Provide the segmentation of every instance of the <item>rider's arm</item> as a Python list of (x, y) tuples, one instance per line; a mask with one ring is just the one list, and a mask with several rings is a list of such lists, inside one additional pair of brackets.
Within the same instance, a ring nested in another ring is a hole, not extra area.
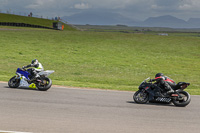
[(149, 82), (153, 82), (157, 80), (155, 79), (150, 79)]
[(27, 68), (35, 66), (32, 64), (28, 64), (30, 65), (24, 66), (21, 68)]

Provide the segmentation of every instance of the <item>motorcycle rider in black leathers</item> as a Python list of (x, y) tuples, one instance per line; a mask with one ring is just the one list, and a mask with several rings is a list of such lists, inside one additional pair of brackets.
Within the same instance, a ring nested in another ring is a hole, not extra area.
[(35, 77), (36, 78), (38, 75), (37, 76), (38, 72), (40, 72), (44, 70), (44, 69), (41, 63), (36, 59), (32, 60), (31, 64), (27, 65), (28, 66), (23, 66), (22, 69), (32, 67), (31, 70), (30, 68), (28, 72), (32, 75), (29, 77), (31, 82), (32, 79), (33, 81)]
[(158, 88), (159, 87), (164, 89), (167, 90), (167, 94), (170, 94), (174, 92), (174, 90), (172, 89), (176, 84), (173, 80), (166, 76), (165, 77), (163, 73), (157, 73), (155, 76), (155, 77), (156, 78), (151, 81), (156, 81), (152, 87), (153, 88)]

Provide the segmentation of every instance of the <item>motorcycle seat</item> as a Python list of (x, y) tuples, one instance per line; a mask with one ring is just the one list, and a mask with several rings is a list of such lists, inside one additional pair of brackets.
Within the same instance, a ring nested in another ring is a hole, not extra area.
[(180, 82), (176, 84), (174, 88), (175, 89), (179, 89), (183, 87), (181, 86), (187, 86), (191, 84), (189, 83), (184, 82)]

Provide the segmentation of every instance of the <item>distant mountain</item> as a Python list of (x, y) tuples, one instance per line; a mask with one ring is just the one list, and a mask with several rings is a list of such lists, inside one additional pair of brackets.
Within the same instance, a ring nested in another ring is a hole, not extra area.
[(96, 11), (92, 12), (84, 12), (72, 15), (73, 16), (66, 16), (62, 17), (62, 19), (70, 23), (75, 24), (83, 24), (100, 25), (110, 25), (123, 24), (128, 25), (132, 23), (134, 23), (136, 22), (132, 20), (121, 15), (117, 13), (105, 12), (99, 12)]
[(151, 17), (147, 19), (143, 22), (143, 25), (153, 27), (163, 27), (178, 28), (183, 28), (188, 27), (188, 23), (185, 21), (181, 19), (179, 19), (175, 17), (168, 15), (164, 15), (166, 16), (152, 17)]
[(84, 24), (99, 25), (115, 25), (119, 24), (131, 26), (150, 27), (160, 27), (179, 28), (200, 28), (200, 18), (191, 18), (187, 21), (180, 19), (170, 15), (167, 15), (155, 17), (150, 17), (144, 21), (136, 21), (136, 20), (125, 17), (117, 13), (113, 13), (104, 11), (105, 12), (99, 11), (95, 11), (93, 12), (83, 12), (70, 16), (66, 16), (62, 17), (62, 19), (72, 24), (79, 24), (86, 25)]
[(187, 21), (191, 27), (198, 28), (196, 27), (200, 28), (200, 18), (191, 18)]
[(168, 15), (164, 15), (166, 16), (152, 17), (151, 17), (145, 20), (142, 24), (143, 26), (152, 27), (163, 27), (178, 28), (200, 28), (200, 18), (191, 18), (187, 21), (185, 21), (181, 19)]

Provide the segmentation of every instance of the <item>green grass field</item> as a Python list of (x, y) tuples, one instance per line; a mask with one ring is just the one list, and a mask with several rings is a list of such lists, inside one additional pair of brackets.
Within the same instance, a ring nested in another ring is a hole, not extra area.
[[(177, 29), (173, 28), (161, 27), (138, 27), (122, 25), (74, 25), (77, 27), (86, 31), (90, 31), (107, 32), (118, 32), (135, 33), (142, 33), (140, 32), (144, 33), (148, 34), (148, 33), (152, 34), (152, 32), (171, 33), (178, 33), (178, 35), (181, 33), (187, 33), (188, 36), (189, 35), (194, 35), (194, 34), (199, 36), (200, 30), (199, 28), (194, 29), (194, 28), (189, 29), (188, 27), (188, 29), (184, 28), (183, 29), (179, 28)], [(194, 33), (192, 34), (188, 34), (189, 33)]]
[(7, 81), (14, 75), (17, 68), (29, 64), (31, 60), (37, 58), (43, 65), (46, 70), (56, 70), (50, 77), (53, 81), (53, 84), (78, 87), (84, 87), (108, 89), (121, 90), (136, 91), (141, 82), (148, 77), (152, 77), (153, 78), (156, 73), (161, 72), (175, 80), (177, 82), (181, 81), (190, 82), (191, 84), (186, 90), (195, 96), (200, 94), (200, 46), (200, 37), (182, 36), (162, 36), (146, 34), (130, 34), (114, 32), (92, 32), (70, 31), (64, 31), (20, 29), (21, 30), (0, 30), (0, 81)]

